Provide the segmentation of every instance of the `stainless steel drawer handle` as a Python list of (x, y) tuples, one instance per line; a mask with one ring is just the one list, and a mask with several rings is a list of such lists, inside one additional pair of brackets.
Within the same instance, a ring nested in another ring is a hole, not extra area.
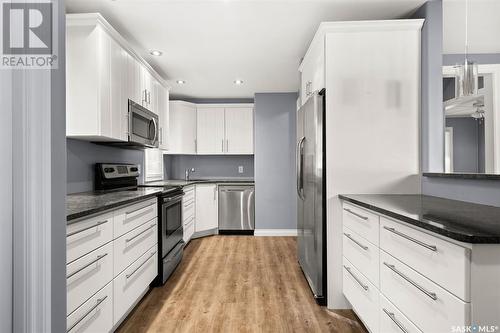
[(96, 304), (93, 306), (79, 319), (68, 329), (67, 328), (67, 332), (69, 332), (75, 327), (82, 321), (99, 306), (103, 301), (107, 299), (108, 296), (107, 295), (102, 298), (98, 299), (97, 298)]
[(351, 268), (344, 265), (344, 267), (346, 270), (355, 280), (365, 291), (368, 291), (369, 287), (361, 282), (361, 280), (352, 272)]
[(344, 233), (345, 236), (353, 242), (364, 250), (368, 250), (368, 247), (362, 244), (353, 238), (350, 234), (346, 233)]
[(148, 258), (142, 263), (133, 271), (129, 274), (126, 275), (126, 279), (128, 279), (134, 275), (138, 270), (148, 262), (150, 258), (154, 256), (156, 254), (156, 250), (155, 252), (152, 252)]
[(65, 277), (68, 279), (72, 277), (76, 274), (82, 271), (92, 265), (99, 261), (101, 259), (107, 256), (108, 254), (109, 253), (104, 253), (106, 254), (99, 255), (93, 260), (87, 264), (73, 272)]
[(102, 220), (104, 221), (100, 221), (90, 226), (84, 228), (77, 231), (72, 232), (68, 234), (67, 233), (67, 237), (69, 237), (78, 234), (82, 232), (99, 226), (108, 222), (108, 220)]
[(437, 251), (437, 247), (434, 245), (430, 245), (411, 237), (403, 233), (402, 233), (391, 227), (384, 226), (384, 230), (385, 229), (397, 235), (413, 242), (432, 251)]
[(355, 212), (350, 209), (346, 208), (344, 208), (344, 210), (357, 217), (364, 220), (368, 220), (368, 217), (361, 215)]
[(436, 293), (428, 291), (423, 287), (418, 284), (414, 281), (401, 272), (395, 268), (395, 266), (386, 262), (384, 262), (385, 267), (386, 266), (390, 269), (395, 273), (401, 277), (429, 297), (434, 300), (437, 300), (437, 296)]
[[(136, 209), (135, 209), (131, 211), (126, 212), (125, 214), (128, 215), (132, 214), (143, 209), (148, 207), (152, 205), (150, 204), (147, 205)], [(152, 208), (154, 207), (150, 207), (150, 209)]]
[(135, 239), (141, 235), (147, 232), (156, 226), (156, 223), (152, 225), (148, 228), (144, 230), (130, 238), (126, 239), (125, 242), (127, 243)]
[(401, 331), (405, 333), (409, 333), (408, 331), (399, 320), (397, 320), (394, 313), (390, 312), (384, 308), (383, 309), (384, 313), (396, 324)]

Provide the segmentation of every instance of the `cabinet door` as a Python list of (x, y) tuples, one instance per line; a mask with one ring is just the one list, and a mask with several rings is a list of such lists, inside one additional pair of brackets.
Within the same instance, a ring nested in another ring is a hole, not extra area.
[(145, 164), (144, 168), (145, 170), (145, 180), (146, 182), (150, 181), (154, 181), (163, 180), (163, 176), (164, 172), (163, 167), (163, 153), (160, 149), (152, 148), (150, 149), (145, 149)]
[(125, 141), (127, 140), (128, 122), (128, 101), (127, 94), (128, 87), (127, 82), (127, 53), (114, 39), (110, 39), (110, 73), (111, 77), (110, 82), (110, 97), (111, 119), (111, 133), (114, 138)]
[(196, 188), (196, 207), (195, 232), (201, 232), (210, 230), (218, 228), (218, 205), (217, 184), (204, 184), (198, 185), (197, 183)]
[(153, 99), (152, 92), (154, 84), (153, 81), (154, 80), (152, 76), (146, 67), (140, 65), (141, 69), (141, 87), (142, 105), (149, 110), (154, 112), (154, 110), (152, 110), (152, 101)]
[(181, 154), (196, 154), (196, 107), (194, 104), (183, 102), (171, 102), (169, 105), (170, 116), (169, 114), (169, 142), (170, 147), (169, 151), (172, 153)]
[(129, 54), (127, 58), (127, 71), (128, 93), (128, 99), (129, 99), (138, 104), (142, 104), (143, 95), (141, 95), (141, 68), (139, 63), (133, 56)]
[(225, 152), (228, 154), (254, 154), (254, 131), (253, 108), (225, 108)]
[(159, 148), (162, 150), (168, 150), (169, 148), (168, 142), (169, 122), (169, 104), (168, 102), (169, 94), (168, 90), (164, 88), (161, 84), (157, 83), (155, 91), (156, 99), (157, 110), (159, 117)]
[(324, 54), (325, 52), (324, 41), (321, 40), (312, 45), (302, 63), (301, 78), (301, 104), (303, 105), (312, 94), (315, 91), (319, 91), (325, 87), (325, 58)]
[(196, 149), (198, 154), (222, 154), (224, 151), (224, 108), (215, 108), (197, 107), (197, 145)]

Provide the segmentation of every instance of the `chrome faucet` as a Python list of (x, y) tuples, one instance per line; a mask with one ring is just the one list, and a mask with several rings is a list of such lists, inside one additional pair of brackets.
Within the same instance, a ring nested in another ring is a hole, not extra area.
[(194, 168), (188, 169), (186, 167), (185, 172), (185, 181), (189, 181), (190, 179), (190, 171), (191, 173), (196, 171), (195, 170)]

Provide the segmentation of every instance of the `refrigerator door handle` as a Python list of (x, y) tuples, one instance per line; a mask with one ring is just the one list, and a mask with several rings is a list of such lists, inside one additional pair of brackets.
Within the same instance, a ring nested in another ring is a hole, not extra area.
[(302, 137), (298, 142), (297, 144), (296, 159), (297, 181), (297, 193), (300, 199), (304, 200), (303, 191), (303, 168), (302, 170), (303, 164), (303, 143), (306, 137)]

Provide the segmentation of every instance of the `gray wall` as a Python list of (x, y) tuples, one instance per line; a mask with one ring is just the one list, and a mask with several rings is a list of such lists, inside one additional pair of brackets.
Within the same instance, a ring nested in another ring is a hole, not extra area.
[[(144, 152), (140, 150), (119, 148), (95, 144), (79, 140), (67, 139), (67, 193), (74, 193), (94, 190), (94, 164), (99, 162), (108, 163), (134, 163), (140, 165), (141, 170), (143, 170), (144, 160)], [(142, 182), (142, 177), (139, 181)]]
[[(500, 54), (496, 53), (494, 54), (469, 54), (467, 58), (479, 64), (500, 64)], [(464, 54), (443, 54), (443, 66), (452, 66), (464, 62)]]
[[(481, 156), (484, 161), (484, 144), (480, 146), (480, 134), (482, 134), (484, 139), (484, 134), (480, 129), (479, 121), (469, 117), (467, 118), (450, 118), (446, 119), (446, 127), (453, 127), (453, 168), (454, 172), (465, 172), (476, 173), (481, 172), (479, 162)], [(479, 152), (481, 147), (483, 148), (483, 152)]]
[(255, 210), (255, 229), (297, 229), (295, 178), (296, 174), (295, 169), (296, 112), (297, 93), (256, 93), (255, 98)]
[[(191, 179), (220, 178), (254, 178), (254, 155), (223, 155), (213, 156), (191, 155), (164, 155), (165, 179), (184, 179), (185, 175), (185, 169), (195, 168), (195, 172), (190, 175)], [(238, 172), (238, 166), (243, 166), (243, 174)]]
[(442, 106), (442, 73), (443, 17), (442, 0), (429, 1), (419, 8), (412, 18), (424, 18), (425, 20), (422, 32), (422, 40), (421, 101), (421, 158), (422, 170), (430, 172), (442, 172), (444, 169), (444, 116)]
[[(440, 0), (427, 2), (413, 17), (423, 17), (427, 19), (422, 36), (422, 145), (423, 171), (442, 172), (439, 161), (443, 161), (443, 127), (444, 123), (442, 109), (442, 87), (441, 61), (444, 65), (453, 65), (462, 60), (464, 55), (442, 55), (442, 4)], [(438, 178), (423, 177), (422, 184), (422, 194), (431, 195), (452, 199), (496, 206), (500, 207), (500, 181)], [(498, 54), (493, 55), (472, 55), (473, 60), (483, 63), (500, 63)], [(440, 54), (436, 55), (438, 48)], [(432, 145), (437, 145), (433, 150)], [(431, 104), (434, 109), (430, 109)]]

